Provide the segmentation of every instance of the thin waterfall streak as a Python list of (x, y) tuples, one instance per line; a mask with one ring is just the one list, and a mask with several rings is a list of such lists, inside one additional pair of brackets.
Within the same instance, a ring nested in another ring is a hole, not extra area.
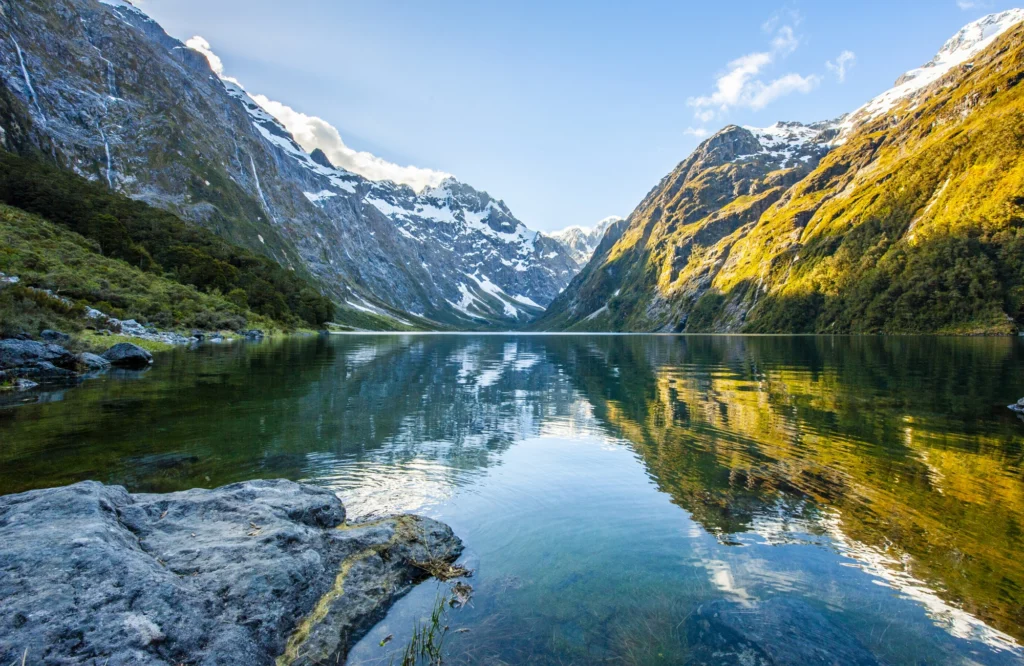
[(25, 63), (23, 52), (16, 39), (12, 36), (11, 38), (15, 46), (24, 80), (31, 100), (44, 121), (46, 116), (40, 106), (38, 98)]
[(104, 132), (98, 124), (97, 126), (104, 144), (106, 159), (106, 176), (109, 188), (113, 190), (113, 178), (112, 159), (108, 141)]

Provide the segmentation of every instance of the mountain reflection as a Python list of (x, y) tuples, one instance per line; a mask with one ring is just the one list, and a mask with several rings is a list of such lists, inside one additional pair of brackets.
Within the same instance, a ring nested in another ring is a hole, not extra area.
[[(1021, 425), (1004, 413), (1007, 387), (1020, 383), (1011, 374), (1019, 361), (1016, 341), (792, 338), (604, 338), (591, 343), (563, 363), (610, 432), (631, 442), (662, 490), (725, 543), (748, 531), (784, 541), (788, 523), (829, 536), (837, 549), (906, 594), (924, 581), (938, 592), (919, 595), (937, 620), (959, 636), (999, 642), (1005, 639), (970, 619), (975, 617), (1018, 639), (1024, 634), (1024, 569), (1019, 558), (1024, 500), (1021, 472)], [(940, 597), (956, 607), (939, 607)]]
[(1024, 510), (1021, 425), (1003, 405), (1024, 393), (1020, 344), (1010, 339), (958, 340), (896, 338), (561, 336), (340, 336), (167, 355), (143, 378), (111, 377), (48, 396), (52, 401), (0, 410), (0, 491), (11, 492), (93, 478), (152, 492), (215, 485), (260, 476), (282, 476), (325, 484), (340, 491), (356, 514), (415, 509), (439, 501), (501, 463), (503, 452), (520, 440), (540, 436), (595, 436), (627, 444), (638, 454), (655, 484), (723, 544), (811, 542), (832, 547), (877, 579), (919, 602), (954, 635), (1006, 646), (1024, 637), (1024, 566), (1020, 559)]

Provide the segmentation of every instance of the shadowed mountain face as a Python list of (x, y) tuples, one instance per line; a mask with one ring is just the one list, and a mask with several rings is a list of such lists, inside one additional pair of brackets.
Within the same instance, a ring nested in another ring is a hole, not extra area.
[(464, 329), (521, 324), (541, 312), (580, 268), (563, 245), (524, 226), (501, 201), (452, 179), (419, 193), (393, 182), (375, 182), (333, 166), (323, 153), (307, 155), (278, 120), (265, 111), (235, 82), (215, 76), (203, 55), (184, 46), (131, 4), (117, 0), (0, 0), (0, 88), (0, 144), (4, 149), (34, 154), (212, 230), (235, 243), (270, 256), (284, 266), (313, 277), (344, 308), (387, 316), (399, 323), (436, 324)]
[(888, 91), (839, 120), (814, 124), (782, 123), (763, 129), (728, 126), (703, 143), (649, 194), (631, 214), (621, 240), (594, 257), (536, 325), (543, 330), (722, 332), (870, 332), (1011, 333), (1024, 319), (1019, 229), (1024, 218), (1024, 184), (1019, 157), (1024, 147), (1018, 130), (1024, 113), (1024, 10), (1011, 10), (973, 22), (950, 40), (930, 64), (907, 73)]
[(491, 484), (515, 448), (539, 437), (589, 437), (632, 448), (661, 492), (725, 547), (760, 542), (832, 549), (858, 568), (925, 606), (932, 620), (957, 636), (1001, 645), (1021, 638), (1024, 574), (1018, 553), (1024, 547), (1021, 424), (1004, 405), (1024, 392), (1024, 347), (1015, 339), (635, 337), (345, 336), (168, 355), (148, 373), (112, 375), (67, 392), (38, 394), (39, 402), (0, 410), (0, 492), (11, 492), (93, 478), (139, 490), (165, 491), (283, 475), (337, 488), (356, 514), (418, 509)]

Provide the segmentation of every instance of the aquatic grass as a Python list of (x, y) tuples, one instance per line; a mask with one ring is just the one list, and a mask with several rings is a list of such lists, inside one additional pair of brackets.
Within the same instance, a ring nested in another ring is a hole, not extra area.
[[(456, 598), (450, 591), (437, 595), (429, 620), (422, 623), (417, 621), (414, 625), (412, 635), (402, 654), (400, 666), (439, 666), (444, 663), (444, 643), (450, 629), (447, 619), (448, 609)], [(394, 666), (395, 660), (393, 656), (389, 662), (389, 666)]]
[(431, 576), (443, 582), (458, 578), (471, 577), (472, 571), (464, 566), (456, 563), (453, 563), (443, 555), (437, 556), (432, 555), (427, 561), (411, 561), (412, 565), (422, 570)]

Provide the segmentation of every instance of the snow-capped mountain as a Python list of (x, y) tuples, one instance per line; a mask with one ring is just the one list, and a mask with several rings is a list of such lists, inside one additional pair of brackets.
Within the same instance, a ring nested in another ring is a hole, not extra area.
[[(1021, 210), (1019, 177), (1013, 168), (1024, 149), (1019, 131), (1024, 34), (1024, 10), (1016, 9), (986, 16), (961, 28), (926, 65), (904, 73), (890, 89), (838, 120), (808, 124), (780, 122), (767, 128), (728, 126), (706, 139), (648, 194), (626, 220), (627, 228), (615, 244), (605, 244), (534, 325), (541, 330), (608, 330), (698, 332), (1015, 332), (1024, 327), (1024, 311), (1014, 299), (1020, 266), (1003, 248), (1014, 238)], [(983, 229), (989, 246), (975, 241), (975, 229)], [(967, 285), (986, 284), (985, 290), (966, 290)]]
[(1024, 21), (1024, 9), (1016, 8), (986, 16), (965, 26), (947, 41), (932, 60), (920, 67), (910, 70), (899, 77), (892, 88), (882, 93), (844, 118), (840, 126), (842, 138), (857, 126), (886, 114), (901, 101), (912, 98), (959, 65), (969, 64), (970, 60), (993, 43), (997, 38), (1018, 23)]
[(580, 269), (563, 245), (526, 228), (502, 202), (453, 179), (419, 193), (404, 185), (373, 181), (332, 165), (322, 152), (306, 153), (280, 123), (235, 82), (215, 75), (205, 56), (169, 36), (140, 9), (123, 0), (0, 0), (0, 89), (31, 116), (34, 144), (83, 176), (108, 183), (113, 189), (172, 211), (312, 277), (341, 304), (409, 322), (416, 317), (459, 328), (517, 325), (539, 313)]
[(593, 227), (571, 226), (564, 229), (546, 234), (548, 236), (562, 243), (569, 251), (573, 259), (582, 267), (587, 263), (600, 243), (609, 227), (623, 219), (618, 216), (610, 216), (601, 220)]

